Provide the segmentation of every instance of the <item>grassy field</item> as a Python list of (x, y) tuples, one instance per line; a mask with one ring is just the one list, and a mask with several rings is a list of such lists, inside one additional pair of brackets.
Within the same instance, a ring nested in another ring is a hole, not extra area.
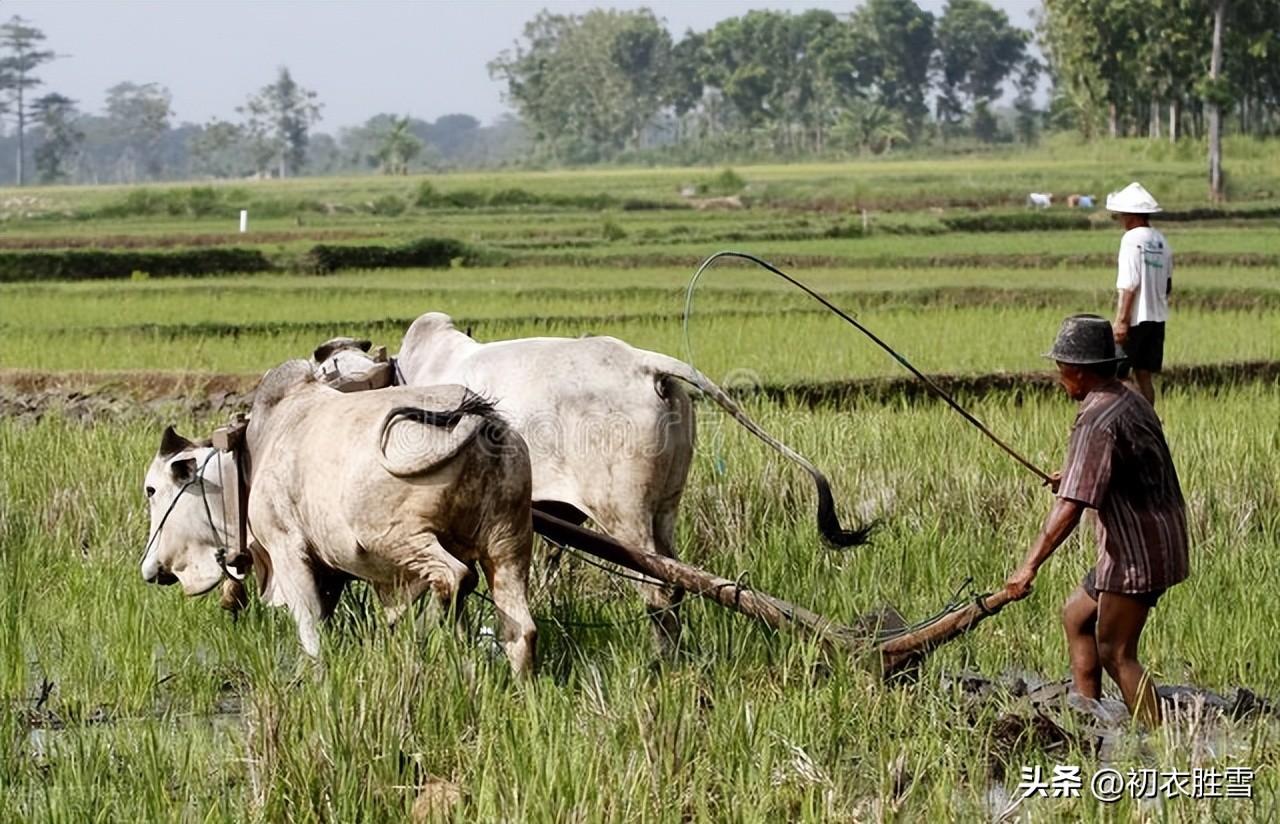
[[(1168, 207), (1201, 206), (1207, 193), (1204, 144), (1181, 140), (1175, 147), (1162, 140), (1132, 140), (1084, 145), (1066, 137), (1031, 151), (1009, 151), (943, 160), (880, 158), (844, 162), (750, 166), (734, 170), (748, 184), (748, 193), (809, 208), (834, 202), (862, 204), (869, 207), (914, 209), (947, 205), (1022, 206), (1028, 191), (1049, 191), (1062, 196), (1074, 192), (1102, 196), (1132, 180), (1142, 180)], [(605, 193), (621, 198), (644, 198), (677, 202), (682, 186), (715, 186), (722, 169), (680, 167), (458, 173), (428, 177), (438, 190), (491, 192), (516, 188), (543, 195), (592, 196)], [(239, 203), (289, 199), (354, 206), (391, 194), (407, 199), (416, 193), (417, 181), (400, 178), (304, 178), (282, 181), (212, 182), (214, 186)], [(1227, 137), (1224, 148), (1232, 201), (1280, 200), (1280, 165), (1272, 142)], [(121, 187), (60, 187), (28, 190), (0, 202), (3, 212), (23, 223), (29, 213), (38, 222), (68, 212), (96, 209), (119, 202), (125, 193)]]
[[(6, 600), (0, 616), (8, 643), (0, 668), (5, 695), (33, 697), (53, 685), (39, 712), (67, 726), (26, 733), (13, 718), (0, 761), (10, 780), (0, 811), (12, 818), (108, 818), (233, 817), (248, 806), (263, 818), (388, 819), (403, 815), (424, 772), (458, 783), (467, 795), (459, 819), (553, 820), (867, 818), (896, 809), (937, 817), (983, 818), (989, 786), (1001, 782), (994, 719), (1017, 702), (971, 713), (938, 679), (959, 669), (1063, 672), (1065, 655), (1056, 625), (1058, 605), (1086, 567), (1093, 548), (1076, 539), (1048, 565), (1031, 600), (933, 657), (917, 686), (887, 690), (849, 661), (832, 660), (824, 671), (809, 644), (764, 632), (715, 607), (689, 604), (689, 646), (680, 664), (656, 674), (637, 600), (621, 585), (571, 561), (552, 586), (537, 586), (542, 674), (524, 689), (510, 683), (505, 661), (445, 634), (382, 630), (366, 593), (358, 592), (326, 637), (326, 676), (295, 675), (298, 652), (287, 615), (257, 606), (233, 626), (213, 603), (142, 585), (135, 571), (146, 523), (137, 477), (158, 438), (154, 422), (85, 428), (52, 418), (37, 426), (0, 423), (0, 444), (11, 468), (3, 481)], [(848, 620), (886, 601), (915, 618), (931, 613), (969, 575), (985, 589), (997, 585), (1031, 539), (1049, 499), (1028, 477), (940, 408), (883, 408), (856, 413), (760, 407), (752, 411), (831, 470), (848, 514), (861, 507), (886, 519), (875, 546), (841, 555), (821, 549), (808, 519), (809, 493), (802, 477), (732, 429), (720, 435), (709, 417), (685, 512), (680, 541), (690, 560), (733, 575), (749, 570), (752, 585)], [(1269, 588), (1254, 583), (1276, 578), (1280, 502), (1272, 456), (1280, 397), (1274, 388), (1253, 387), (1207, 399), (1175, 393), (1162, 407), (1189, 499), (1196, 575), (1163, 601), (1146, 640), (1146, 659), (1162, 679), (1226, 690), (1241, 682), (1272, 693), (1280, 683), (1279, 662), (1262, 651), (1280, 626)], [(1058, 398), (1019, 405), (996, 399), (974, 410), (1046, 466), (1059, 461), (1072, 406)], [(1196, 764), (1249, 764), (1261, 768), (1258, 795), (1273, 798), (1280, 737), (1272, 726), (1230, 732), (1231, 748)], [(1172, 726), (1120, 763), (1187, 766), (1187, 754)], [(1037, 817), (1106, 821), (1125, 810), (1046, 802), (1035, 808)], [(1023, 749), (1003, 755), (1011, 765), (1091, 762), (1087, 752)], [(1194, 813), (1266, 818), (1269, 808), (1262, 802), (1195, 806)], [(1203, 428), (1206, 415), (1234, 421), (1231, 428)], [(909, 786), (895, 791), (894, 769), (906, 770)], [(617, 624), (590, 630), (572, 623)]]
[[(402, 821), (426, 786), (459, 799), (436, 818), (461, 821), (769, 821), (990, 820), (1007, 806), (1023, 766), (1080, 764), (1087, 778), (1101, 763), (1082, 720), (1061, 716), (1071, 743), (1054, 749), (1015, 721), (1033, 716), (1025, 698), (999, 691), (979, 700), (956, 686), (956, 673), (1066, 675), (1058, 609), (1096, 551), (1085, 528), (1045, 566), (1032, 597), (932, 655), (915, 684), (885, 686), (864, 667), (701, 602), (687, 603), (685, 647), (674, 664), (658, 666), (631, 586), (569, 555), (554, 572), (540, 547), (533, 577), (542, 667), (531, 684), (512, 684), (505, 661), (482, 641), (410, 624), (389, 633), (363, 586), (355, 587), (324, 636), (325, 670), (303, 664), (288, 614), (255, 604), (234, 624), (213, 602), (142, 584), (137, 569), (148, 526), (140, 478), (167, 420), (200, 435), (222, 421), (190, 416), (195, 397), (175, 397), (98, 418), (52, 414), (0, 418), (0, 820)], [(422, 311), (448, 311), (478, 339), (602, 333), (692, 360), (717, 381), (779, 385), (899, 377), (904, 371), (881, 351), (768, 274), (732, 265), (712, 271), (697, 293), (685, 348), (684, 287), (697, 260), (728, 245), (782, 260), (928, 372), (979, 376), (1048, 371), (1040, 356), (1068, 312), (1112, 312), (1116, 227), (1101, 219), (1093, 230), (895, 234), (974, 207), (1010, 214), (1029, 190), (1104, 192), (1137, 177), (1174, 207), (1196, 207), (1204, 184), (1199, 149), (1136, 141), (1104, 147), (1047, 146), (1027, 156), (737, 168), (753, 206), (740, 212), (539, 206), (368, 213), (360, 205), (389, 195), (409, 201), (421, 181), (371, 178), (226, 184), (221, 202), (332, 202), (343, 208), (260, 220), (245, 239), (220, 215), (87, 216), (136, 196), (124, 188), (40, 189), (4, 220), (0, 249), (139, 248), (250, 243), (287, 255), (316, 242), (382, 243), (435, 234), (508, 251), (506, 266), (471, 268), (0, 285), (0, 403), (11, 370), (155, 370), (255, 374), (336, 334), (362, 334), (395, 349), (406, 323)], [(839, 554), (822, 549), (812, 526), (808, 481), (707, 405), (700, 407), (698, 453), (682, 509), (679, 546), (689, 561), (846, 622), (886, 602), (923, 619), (960, 591), (996, 589), (1035, 536), (1051, 499), (1036, 481), (944, 406), (891, 395), (852, 406), (748, 401), (752, 414), (831, 474), (842, 516), (883, 519), (873, 546)], [(1193, 577), (1162, 600), (1144, 637), (1143, 658), (1162, 682), (1280, 697), (1280, 611), (1272, 594), (1280, 577), (1280, 390), (1271, 382), (1165, 383), (1158, 406), (1189, 505)], [(1280, 361), (1280, 260), (1280, 220), (1214, 220), (1164, 225), (1178, 260), (1166, 363), (1173, 367)], [(1151, 736), (1127, 731), (1107, 756), (1117, 769), (1255, 768), (1253, 800), (1174, 799), (1148, 808), (1083, 799), (1027, 799), (1016, 813), (1029, 821), (1272, 821), (1280, 812), (1280, 720), (1264, 718), (1222, 723), (1175, 719)], [(441, 176), (430, 181), (440, 192), (520, 189), (549, 198), (604, 194), (680, 205), (680, 186), (715, 183), (719, 169), (623, 169)], [(1039, 466), (1058, 467), (1075, 408), (1061, 393), (994, 391), (967, 400), (975, 414)], [(1280, 202), (1280, 154), (1273, 144), (1227, 144), (1241, 210)], [(860, 201), (884, 223), (867, 238), (817, 238), (826, 227), (856, 220)], [(468, 608), (485, 624), (489, 605), (475, 598)]]

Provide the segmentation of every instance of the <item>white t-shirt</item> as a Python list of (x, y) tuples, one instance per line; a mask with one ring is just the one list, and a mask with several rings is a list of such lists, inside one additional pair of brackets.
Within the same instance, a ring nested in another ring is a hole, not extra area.
[(1172, 252), (1163, 235), (1153, 228), (1142, 226), (1128, 230), (1122, 238), (1118, 260), (1117, 290), (1136, 290), (1130, 320), (1131, 325), (1147, 322), (1166, 322), (1168, 317), (1168, 297), (1173, 269)]

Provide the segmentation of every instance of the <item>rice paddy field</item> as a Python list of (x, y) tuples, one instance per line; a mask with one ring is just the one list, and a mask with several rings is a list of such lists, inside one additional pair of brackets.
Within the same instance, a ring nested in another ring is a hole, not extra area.
[[(538, 547), (531, 583), (540, 641), (538, 676), (521, 685), (489, 642), (409, 621), (389, 632), (369, 591), (355, 585), (323, 634), (324, 668), (304, 661), (288, 614), (254, 603), (234, 622), (214, 601), (143, 583), (137, 569), (149, 527), (141, 478), (166, 422), (198, 436), (221, 424), (258, 374), (336, 334), (368, 337), (394, 351), (407, 324), (423, 311), (447, 311), (479, 341), (533, 335), (608, 335), (686, 359), (741, 394), (752, 415), (830, 474), (844, 519), (880, 519), (873, 545), (841, 552), (824, 549), (813, 525), (809, 480), (707, 404), (699, 404), (699, 443), (678, 530), (684, 560), (847, 623), (887, 603), (915, 621), (953, 598), (998, 589), (1036, 535), (1052, 499), (1041, 485), (944, 405), (904, 390), (899, 364), (767, 272), (726, 261), (704, 275), (685, 323), (686, 285), (699, 260), (725, 247), (769, 258), (834, 300), (926, 372), (962, 384), (961, 402), (1034, 463), (1059, 466), (1075, 406), (1048, 382), (1045, 352), (1065, 314), (1112, 311), (1117, 226), (1096, 213), (1081, 227), (1058, 205), (1042, 227), (1008, 231), (1028, 190), (1104, 192), (1139, 178), (1175, 211), (1200, 207), (1200, 161), (1138, 140), (1099, 149), (1052, 146), (1026, 157), (737, 168), (744, 209), (689, 209), (678, 189), (723, 178), (721, 169), (657, 169), (268, 182), (214, 188), (223, 207), (254, 203), (247, 236), (223, 212), (111, 215), (113, 204), (185, 202), (190, 187), (26, 190), (0, 226), (0, 252), (254, 246), (285, 258), (315, 243), (396, 243), (424, 235), (455, 238), (494, 253), (472, 265), (308, 275), (291, 272), (0, 283), (0, 821), (900, 821), (1272, 821), (1280, 817), (1280, 718), (1265, 711), (1223, 719), (1199, 704), (1152, 732), (1122, 726), (1101, 751), (1091, 715), (1041, 712), (1011, 682), (1059, 681), (1069, 674), (1058, 610), (1094, 558), (1093, 535), (1084, 527), (1044, 566), (1031, 596), (930, 655), (913, 682), (886, 685), (871, 667), (702, 601), (686, 601), (684, 645), (674, 661), (658, 662), (639, 600), (628, 583), (575, 556)], [(1188, 501), (1193, 576), (1162, 599), (1143, 637), (1142, 660), (1163, 684), (1280, 699), (1280, 468), (1280, 216), (1280, 152), (1271, 144), (1239, 145), (1238, 198), (1224, 214), (1160, 223), (1175, 251), (1174, 309), (1157, 405)], [(1253, 769), (1250, 798), (1095, 799), (1087, 779), (1097, 771)], [(1085, 779), (1081, 797), (1016, 797), (1023, 769), (1078, 765)], [(424, 181), (437, 192), (518, 190), (539, 196), (539, 203), (432, 207), (413, 205)], [(403, 201), (396, 215), (362, 208), (390, 196)], [(491, 606), (471, 598), (473, 625), (492, 621)], [(979, 215), (1000, 231), (954, 222)], [(214, 379), (235, 391), (209, 401)], [(572, 197), (611, 196), (602, 207)], [(974, 691), (981, 678), (1007, 686)]]

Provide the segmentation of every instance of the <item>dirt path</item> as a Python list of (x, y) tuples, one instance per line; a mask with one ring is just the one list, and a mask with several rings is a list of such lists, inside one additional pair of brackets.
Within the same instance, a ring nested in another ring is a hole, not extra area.
[(201, 416), (247, 408), (258, 375), (151, 371), (123, 372), (44, 372), (32, 370), (0, 370), (0, 416), (34, 420), (55, 412), (77, 421), (117, 420), (136, 416), (155, 417), (184, 413)]
[[(248, 407), (259, 374), (205, 373), (170, 371), (80, 371), (52, 372), (0, 368), (0, 416), (34, 420), (55, 412), (76, 420), (120, 419), (140, 415), (147, 417), (184, 413), (199, 416), (229, 412)], [(894, 402), (933, 402), (929, 388), (911, 377), (880, 377), (855, 380), (764, 385), (735, 389), (735, 394), (746, 396), (761, 395), (775, 402), (798, 403), (813, 408)], [(1162, 388), (1182, 387), (1209, 389), (1242, 384), (1280, 382), (1280, 361), (1251, 361), (1168, 368), (1161, 376)], [(967, 375), (934, 375), (930, 377), (948, 393), (970, 399), (996, 394), (1012, 394), (1014, 398), (1055, 391), (1056, 381), (1048, 371), (1029, 373), (998, 373)]]

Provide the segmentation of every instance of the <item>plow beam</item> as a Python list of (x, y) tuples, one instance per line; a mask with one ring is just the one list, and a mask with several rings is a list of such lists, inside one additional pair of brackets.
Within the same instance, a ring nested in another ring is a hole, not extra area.
[(639, 551), (608, 537), (535, 509), (533, 513), (534, 530), (555, 543), (569, 546), (624, 568), (701, 597), (754, 619), (776, 629), (796, 630), (819, 641), (829, 649), (872, 659), (886, 677), (892, 677), (916, 665), (933, 649), (967, 631), (1003, 607), (1009, 601), (1003, 591), (987, 596), (922, 627), (904, 631), (885, 641), (878, 641), (880, 631), (891, 629), (887, 620), (864, 621), (860, 627), (845, 626), (812, 611), (674, 559)]

